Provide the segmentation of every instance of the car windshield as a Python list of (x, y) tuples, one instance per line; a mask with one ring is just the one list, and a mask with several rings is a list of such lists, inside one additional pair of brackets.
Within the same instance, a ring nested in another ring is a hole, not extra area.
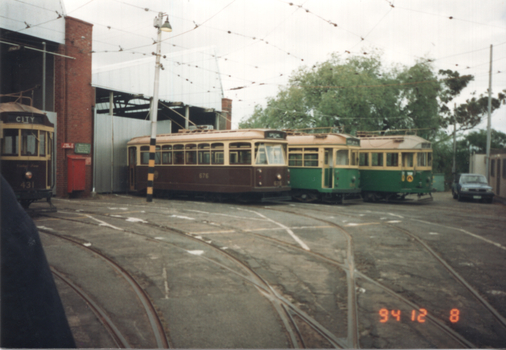
[(461, 184), (469, 184), (474, 183), (483, 184), (487, 184), (487, 182), (486, 178), (482, 175), (464, 175), (466, 176), (461, 176), (460, 181)]

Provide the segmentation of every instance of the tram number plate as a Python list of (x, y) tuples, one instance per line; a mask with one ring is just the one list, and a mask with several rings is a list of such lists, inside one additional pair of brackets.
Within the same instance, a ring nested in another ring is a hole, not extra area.
[(481, 199), (481, 196), (473, 196), (473, 199)]
[(282, 186), (282, 181), (274, 181), (274, 186)]

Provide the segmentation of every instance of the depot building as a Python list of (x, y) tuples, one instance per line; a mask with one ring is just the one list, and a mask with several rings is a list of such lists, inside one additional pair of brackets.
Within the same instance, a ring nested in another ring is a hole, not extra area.
[[(59, 197), (76, 196), (86, 196), (93, 192), (102, 193), (128, 191), (126, 144), (131, 138), (151, 134), (150, 114), (153, 92), (155, 69), (155, 56), (118, 63), (92, 70), (93, 46), (93, 24), (67, 15), (59, 0), (42, 0), (34, 4), (12, 0), (3, 0), (0, 5), (0, 89), (0, 102), (13, 102), (13, 94), (28, 97), (34, 107), (44, 111), (55, 126), (54, 172), (55, 179), (54, 195)], [(164, 68), (160, 73), (157, 133), (174, 133), (181, 129), (201, 128), (222, 130), (231, 128), (232, 101), (224, 97), (218, 67), (213, 48), (206, 47), (176, 52), (166, 55), (163, 62)], [(77, 188), (73, 188), (67, 164), (74, 161), (84, 164), (80, 178), (82, 182)], [(183, 75), (185, 79), (173, 79)]]

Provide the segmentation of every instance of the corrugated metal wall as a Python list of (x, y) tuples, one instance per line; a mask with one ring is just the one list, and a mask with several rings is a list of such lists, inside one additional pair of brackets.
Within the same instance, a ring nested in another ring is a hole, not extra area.
[[(94, 157), (94, 191), (98, 193), (124, 192), (128, 191), (127, 165), (127, 142), (133, 137), (151, 135), (151, 122), (148, 120), (143, 120), (121, 117), (112, 117), (108, 114), (96, 114), (95, 119), (94, 146), (95, 144)], [(157, 134), (166, 133), (171, 133), (171, 121), (157, 121)]]

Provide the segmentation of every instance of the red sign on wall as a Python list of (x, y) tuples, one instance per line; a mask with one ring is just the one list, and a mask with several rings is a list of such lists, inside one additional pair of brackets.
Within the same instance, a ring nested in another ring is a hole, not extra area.
[(61, 146), (62, 149), (73, 149), (74, 147), (74, 143), (62, 143)]

